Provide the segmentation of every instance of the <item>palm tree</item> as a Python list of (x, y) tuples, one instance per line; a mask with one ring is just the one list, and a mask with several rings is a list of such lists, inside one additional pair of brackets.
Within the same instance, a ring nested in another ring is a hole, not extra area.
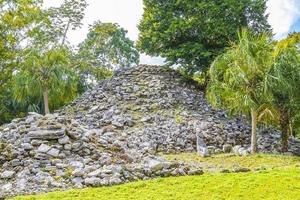
[(293, 129), (295, 126), (293, 122), (299, 112), (300, 104), (300, 53), (299, 49), (300, 39), (300, 33), (296, 34), (291, 34), (288, 38), (278, 42), (275, 49), (274, 54), (274, 63), (271, 71), (268, 77), (267, 82), (268, 89), (272, 92), (273, 99), (272, 103), (278, 112), (278, 121), (282, 134), (282, 151), (285, 152), (288, 150), (288, 145), (289, 131), (292, 135)]
[(271, 114), (269, 104), (265, 101), (271, 96), (265, 88), (265, 79), (271, 68), (272, 59), (271, 55), (272, 49), (272, 43), (269, 34), (263, 34), (256, 36), (251, 32), (245, 29), (239, 33), (239, 42), (234, 44), (226, 52), (215, 60), (210, 69), (210, 81), (207, 93), (207, 97), (213, 105), (228, 109), (232, 113), (243, 113), (251, 116), (252, 127), (251, 148), (251, 152), (254, 153), (258, 151), (257, 140), (257, 124), (264, 114)]
[(54, 48), (42, 54), (38, 53), (39, 52), (33, 50), (28, 58), (25, 60), (23, 68), (17, 72), (14, 78), (14, 86), (13, 90), (15, 99), (20, 102), (23, 102), (29, 98), (27, 97), (38, 98), (42, 97), (44, 106), (44, 113), (46, 114), (50, 113), (49, 102), (49, 94), (52, 98), (52, 102), (55, 104), (58, 104), (62, 101), (69, 101), (73, 99), (76, 94), (76, 83), (75, 76), (70, 68), (68, 68), (68, 53), (65, 49), (61, 48)]

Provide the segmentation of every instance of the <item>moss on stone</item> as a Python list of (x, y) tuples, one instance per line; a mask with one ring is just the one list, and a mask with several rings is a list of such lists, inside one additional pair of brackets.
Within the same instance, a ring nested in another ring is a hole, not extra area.
[(176, 123), (179, 124), (183, 123), (184, 119), (185, 118), (181, 116), (181, 113), (183, 109), (181, 106), (176, 106), (174, 112), (173, 116), (175, 120)]
[(66, 173), (65, 178), (69, 178), (72, 174), (74, 170), (74, 168), (72, 167), (68, 167), (68, 169), (67, 167), (65, 171)]
[(48, 172), (53, 176), (55, 176), (57, 172), (57, 169), (55, 168), (52, 169)]
[(63, 178), (60, 176), (54, 176), (54, 180), (57, 181), (59, 181)]
[(4, 150), (6, 147), (5, 143), (4, 142), (0, 142), (0, 150)]

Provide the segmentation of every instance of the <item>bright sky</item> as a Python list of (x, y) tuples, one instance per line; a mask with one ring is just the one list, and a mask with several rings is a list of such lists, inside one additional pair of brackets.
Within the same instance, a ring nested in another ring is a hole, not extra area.
[[(117, 23), (128, 31), (128, 36), (133, 40), (137, 40), (139, 32), (137, 26), (142, 16), (143, 10), (143, 0), (87, 0), (89, 5), (86, 11), (86, 15), (83, 22), (84, 26), (79, 30), (74, 31), (69, 34), (69, 39), (72, 44), (76, 45), (85, 39), (88, 29), (88, 25), (93, 23), (94, 21), (99, 20), (103, 22), (110, 22)], [(275, 34), (275, 38), (278, 39), (285, 37), (289, 32), (296, 31), (300, 31), (300, 0), (268, 0), (267, 7), (268, 5), (267, 13), (269, 13), (269, 22), (272, 27)], [(141, 59), (141, 64), (161, 64), (164, 59), (150, 57), (142, 54)], [(45, 6), (58, 6), (63, 0), (45, 0)]]

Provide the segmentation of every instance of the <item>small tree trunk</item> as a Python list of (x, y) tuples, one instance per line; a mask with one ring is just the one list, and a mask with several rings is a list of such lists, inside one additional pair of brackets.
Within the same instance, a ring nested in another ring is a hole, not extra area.
[(69, 20), (67, 24), (67, 26), (64, 32), (61, 45), (64, 45), (66, 40), (67, 34), (70, 26), (71, 20)]
[(43, 92), (44, 107), (44, 110), (45, 114), (49, 114), (50, 113), (49, 106), (48, 91), (48, 90), (46, 87)]
[(289, 136), (288, 132), (289, 126), (289, 121), (287, 113), (282, 109), (280, 111), (280, 125), (282, 136), (281, 134), (282, 140), (282, 152), (287, 152), (288, 150), (288, 140)]
[(252, 109), (251, 110), (251, 115), (252, 123), (252, 127), (251, 144), (251, 153), (257, 153), (258, 148), (257, 141), (257, 119), (258, 115), (256, 110)]
[(292, 122), (293, 123), (290, 118), (289, 120), (289, 135), (293, 137), (296, 137), (296, 132), (293, 128)]
[(209, 74), (207, 73), (209, 72), (206, 72), (204, 77), (205, 79), (203, 85), (202, 84), (200, 90), (201, 88), (204, 92), (204, 97), (206, 94), (207, 90), (210, 78)]

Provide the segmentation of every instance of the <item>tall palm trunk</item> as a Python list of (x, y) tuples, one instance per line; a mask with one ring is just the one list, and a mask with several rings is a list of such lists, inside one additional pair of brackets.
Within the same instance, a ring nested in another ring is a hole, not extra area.
[(45, 88), (43, 92), (44, 107), (44, 110), (45, 114), (49, 114), (50, 113), (49, 106), (48, 92), (48, 88)]
[(251, 110), (251, 115), (252, 123), (252, 127), (251, 144), (251, 153), (257, 153), (258, 148), (257, 141), (257, 123), (258, 115), (256, 110), (252, 109)]
[(288, 132), (289, 126), (289, 121), (288, 114), (283, 108), (281, 109), (280, 110), (280, 127), (282, 135), (281, 134), (282, 142), (282, 152), (287, 152), (288, 150), (288, 140), (289, 136)]

